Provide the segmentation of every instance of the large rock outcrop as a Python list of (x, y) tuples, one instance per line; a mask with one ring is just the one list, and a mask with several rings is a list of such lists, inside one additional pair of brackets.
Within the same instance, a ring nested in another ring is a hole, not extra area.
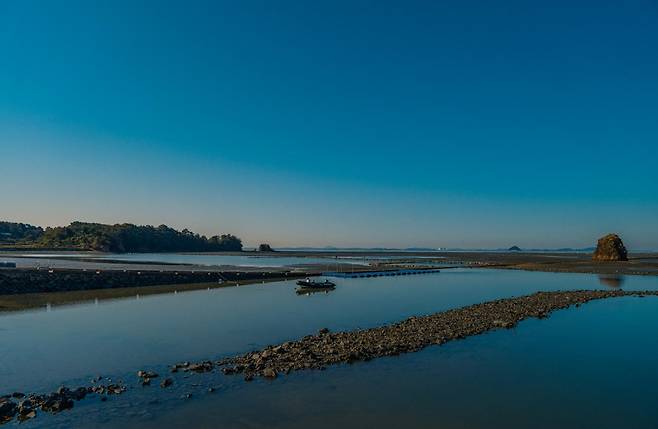
[(596, 261), (627, 261), (628, 259), (627, 251), (620, 237), (616, 234), (608, 234), (598, 240), (597, 246), (594, 252), (592, 259)]

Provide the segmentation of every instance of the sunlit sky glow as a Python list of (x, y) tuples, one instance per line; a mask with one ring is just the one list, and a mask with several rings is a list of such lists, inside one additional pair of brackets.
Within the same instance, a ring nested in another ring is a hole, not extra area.
[(658, 249), (658, 3), (652, 0), (610, 1), (329, 1), (51, 1), (11, 0), (0, 2), (0, 219), (47, 225), (66, 224), (73, 220), (169, 225), (208, 234), (231, 231), (250, 245), (268, 241), (275, 246), (498, 247), (590, 247), (605, 232), (619, 232), (631, 249)]

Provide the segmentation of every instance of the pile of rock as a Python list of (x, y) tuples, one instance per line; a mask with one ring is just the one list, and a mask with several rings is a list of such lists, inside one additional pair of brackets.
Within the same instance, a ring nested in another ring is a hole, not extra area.
[(608, 234), (598, 240), (596, 249), (595, 250), (592, 259), (596, 261), (628, 261), (628, 256), (627, 251), (620, 237), (616, 234)]
[(17, 404), (6, 397), (2, 397), (0, 400), (0, 424), (5, 423), (13, 419), (17, 412), (17, 408), (18, 408)]
[(512, 328), (519, 322), (529, 317), (544, 318), (552, 311), (582, 304), (591, 300), (631, 295), (658, 295), (658, 290), (645, 293), (618, 291), (590, 291), (540, 292), (529, 296), (493, 301), (420, 317), (412, 317), (397, 324), (358, 331), (331, 333), (324, 329), (317, 334), (304, 337), (300, 340), (272, 346), (237, 357), (217, 362), (217, 366), (226, 365), (222, 370), (225, 374), (243, 373), (247, 381), (257, 376), (274, 379), (280, 374), (287, 374), (292, 371), (311, 369), (323, 369), (328, 365), (366, 361), (379, 357), (390, 356), (417, 351), (430, 345), (439, 344), (477, 334), (496, 328)]
[(141, 370), (137, 372), (137, 375), (140, 379), (140, 383), (142, 386), (146, 386), (150, 385), (151, 381), (151, 379), (159, 377), (158, 373), (147, 371)]
[(118, 384), (111, 384), (107, 385), (97, 385), (86, 387), (81, 387), (72, 390), (66, 387), (60, 387), (57, 391), (47, 394), (26, 394), (18, 392), (0, 397), (0, 424), (10, 421), (15, 418), (22, 422), (36, 417), (38, 408), (43, 412), (56, 413), (73, 408), (75, 402), (82, 400), (90, 394), (95, 394), (102, 395), (101, 400), (105, 399), (107, 395), (116, 395), (121, 394), (126, 391), (126, 386)]

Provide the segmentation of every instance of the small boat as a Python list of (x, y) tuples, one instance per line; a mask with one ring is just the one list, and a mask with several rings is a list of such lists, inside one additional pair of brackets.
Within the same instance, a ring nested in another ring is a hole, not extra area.
[(307, 279), (297, 281), (297, 285), (302, 286), (300, 287), (317, 288), (322, 288), (335, 287), (335, 283), (332, 282), (328, 280), (320, 281), (316, 281), (309, 279), (311, 278), (305, 278)]
[(336, 284), (328, 280), (320, 281), (316, 281), (306, 278), (307, 279), (297, 281), (297, 285), (300, 286), (295, 290), (299, 294), (309, 293), (319, 291), (327, 291), (335, 289)]

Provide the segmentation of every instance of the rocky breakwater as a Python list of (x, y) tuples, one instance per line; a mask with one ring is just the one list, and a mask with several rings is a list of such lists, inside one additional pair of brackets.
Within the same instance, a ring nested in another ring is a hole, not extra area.
[(627, 250), (618, 234), (608, 234), (598, 240), (597, 245), (592, 258), (595, 261), (628, 261), (628, 257)]
[(70, 291), (164, 285), (212, 283), (216, 284), (226, 281), (248, 281), (287, 278), (296, 278), (309, 274), (298, 272), (220, 272), (184, 271), (176, 272), (168, 271), (96, 270), (51, 270), (19, 269), (17, 270), (0, 270), (0, 295)]
[(44, 293), (48, 292), (99, 289), (107, 289), (125, 287), (199, 283), (216, 283), (223, 280), (220, 273), (197, 272), (123, 271), (116, 270), (96, 271), (90, 270), (86, 271), (80, 270), (51, 270), (22, 269), (18, 270), (0, 270), (0, 294)]
[(413, 317), (392, 325), (357, 331), (332, 333), (325, 329), (320, 330), (317, 335), (309, 335), (297, 341), (287, 342), (218, 362), (225, 374), (244, 374), (245, 380), (251, 380), (256, 376), (271, 378), (294, 371), (312, 369), (324, 369), (329, 365), (367, 361), (376, 358), (418, 351), (430, 345), (438, 345), (498, 328), (512, 328), (526, 318), (545, 318), (553, 311), (583, 304), (592, 300), (633, 295), (637, 296), (658, 295), (658, 291), (637, 292), (615, 291), (582, 291), (542, 292), (527, 296), (493, 301), (425, 316)]

